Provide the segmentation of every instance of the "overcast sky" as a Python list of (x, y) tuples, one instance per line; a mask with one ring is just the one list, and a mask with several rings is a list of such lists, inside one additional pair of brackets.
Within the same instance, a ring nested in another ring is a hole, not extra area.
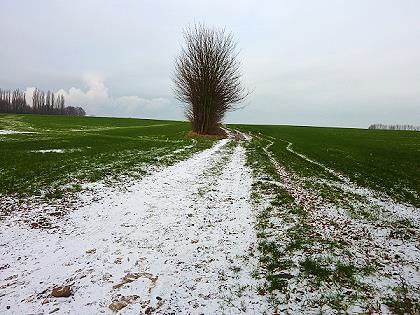
[(420, 125), (420, 0), (381, 0), (233, 1), (213, 0), (209, 1), (181, 0), (174, 1), (106, 0), (37, 1), (1, 0), (0, 15), (0, 88), (49, 89), (65, 93), (67, 105), (83, 106), (90, 115), (174, 119), (183, 119), (182, 108), (173, 95), (171, 78), (174, 60), (182, 44), (182, 28), (195, 22), (202, 22), (211, 27), (224, 27), (238, 39), (245, 85), (253, 91), (243, 109), (229, 114), (226, 122), (366, 127), (371, 123), (406, 123)]

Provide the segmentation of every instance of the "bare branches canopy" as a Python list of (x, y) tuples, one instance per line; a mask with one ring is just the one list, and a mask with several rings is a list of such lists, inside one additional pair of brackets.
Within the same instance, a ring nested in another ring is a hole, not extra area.
[(196, 25), (184, 30), (185, 45), (175, 63), (175, 72), (174, 79), (176, 97), (185, 104), (185, 115), (191, 122), (193, 131), (202, 134), (215, 134), (219, 132), (220, 124), (227, 112), (236, 109), (236, 105), (245, 99), (247, 93), (241, 82), (240, 64), (238, 60), (238, 53), (236, 49), (236, 42), (231, 34), (227, 34), (223, 29), (211, 29), (201, 25)]

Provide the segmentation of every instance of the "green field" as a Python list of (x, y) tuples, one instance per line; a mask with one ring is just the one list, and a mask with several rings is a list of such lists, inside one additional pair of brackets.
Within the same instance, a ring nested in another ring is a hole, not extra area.
[(235, 125), (230, 127), (252, 134), (252, 139), (248, 144), (248, 163), (254, 174), (252, 196), (257, 215), (256, 228), (260, 268), (255, 275), (265, 283), (259, 290), (264, 294), (268, 294), (274, 305), (288, 305), (302, 301), (305, 308), (326, 306), (338, 313), (365, 313), (378, 311), (377, 300), (386, 305), (393, 314), (415, 314), (420, 308), (420, 291), (418, 287), (407, 284), (407, 274), (416, 279), (419, 270), (417, 248), (420, 241), (419, 209), (420, 203), (420, 132), (281, 126), (261, 126)]
[(397, 201), (411, 204), (416, 207), (420, 207), (420, 132), (334, 128), (283, 126), (253, 126), (235, 125), (232, 127), (261, 136), (262, 144), (266, 145), (270, 140), (274, 142), (270, 149), (285, 167), (301, 176), (308, 177), (315, 177), (330, 178), (331, 174), (318, 165), (311, 163), (287, 150), (287, 146), (291, 143), (289, 148), (344, 175), (352, 181), (363, 187), (372, 189), (379, 193), (386, 194)]
[(121, 178), (125, 176), (134, 177), (144, 175), (151, 166), (168, 165), (186, 158), (195, 152), (211, 146), (213, 141), (204, 139), (193, 140), (185, 136), (190, 124), (184, 122), (115, 118), (77, 117), (33, 115), (0, 115), (0, 130), (12, 130), (24, 133), (0, 134), (0, 194), (26, 196), (41, 196), (49, 198), (61, 197), (65, 193), (80, 190), (83, 183)]

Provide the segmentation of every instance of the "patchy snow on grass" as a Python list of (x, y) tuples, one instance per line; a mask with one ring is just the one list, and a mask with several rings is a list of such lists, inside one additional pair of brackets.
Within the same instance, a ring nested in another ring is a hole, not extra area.
[[(420, 284), (420, 257), (418, 217), (419, 209), (379, 199), (372, 192), (348, 182), (339, 183), (342, 190), (366, 197), (363, 202), (373, 207), (378, 206), (388, 212), (387, 222), (383, 222), (383, 217), (374, 222), (349, 216), (346, 210), (324, 201), (316, 191), (305, 188), (304, 184), (305, 178), (301, 178), (280, 164), (269, 149), (271, 142), (264, 150), (277, 172), (279, 180), (278, 185), (286, 189), (300, 207), (305, 210), (305, 220), (313, 243), (303, 250), (296, 250), (289, 253), (289, 259), (295, 262), (289, 273), (295, 276), (288, 281), (287, 300), (280, 293), (277, 300), (282, 301), (280, 308), (298, 314), (304, 311), (308, 313), (319, 313), (320, 307), (327, 312), (335, 312), (331, 309), (323, 309), (328, 305), (337, 305), (339, 300), (346, 312), (357, 313), (369, 310), (386, 314), (390, 313), (389, 298), (398, 299), (394, 292), (406, 288), (413, 301), (418, 301)], [(264, 232), (270, 235), (267, 239), (274, 239), (278, 248), (285, 247), (291, 234), (287, 232), (291, 220), (287, 216), (287, 208), (277, 213), (271, 213), (270, 223), (274, 228)], [(348, 276), (336, 279), (335, 288), (331, 286), (332, 279), (321, 278), (326, 274), (334, 272), (334, 266), (347, 266)], [(306, 270), (310, 275), (302, 274), (303, 261), (309, 258)], [(322, 279), (323, 285), (314, 285), (314, 279)], [(320, 184), (331, 185), (330, 181), (319, 181)], [(408, 297), (400, 297), (407, 305)], [(265, 198), (269, 198), (271, 193), (267, 192)], [(331, 244), (329, 248), (321, 244)], [(331, 304), (324, 302), (329, 300)], [(360, 205), (355, 203), (356, 208)], [(300, 266), (300, 270), (295, 266)]]
[(387, 196), (379, 194), (367, 188), (358, 186), (350, 181), (346, 183), (322, 179), (316, 179), (317, 182), (330, 186), (338, 188), (345, 192), (349, 192), (356, 195), (366, 198), (366, 201), (371, 204), (379, 207), (393, 216), (404, 219), (412, 220), (414, 222), (420, 223), (420, 209), (415, 207), (411, 205), (399, 203), (391, 199)]
[[(399, 217), (412, 220), (416, 222), (420, 222), (420, 210), (410, 205), (402, 204), (393, 200), (384, 194), (378, 195), (380, 194), (365, 187), (361, 187), (354, 183), (349, 178), (317, 161), (311, 159), (305, 155), (295, 151), (292, 147), (293, 143), (284, 140), (280, 140), (288, 143), (286, 150), (296, 155), (309, 162), (322, 168), (340, 180), (341, 181), (316, 180), (318, 181), (331, 186), (337, 187), (346, 192), (350, 192), (357, 195), (365, 197), (372, 204), (374, 204)], [(269, 146), (274, 143), (272, 141)]]
[(45, 149), (43, 150), (33, 150), (30, 152), (37, 153), (63, 153), (66, 151), (63, 149)]
[[(191, 158), (144, 178), (123, 192), (105, 188), (98, 192), (96, 199), (81, 196), (85, 204), (67, 216), (65, 220), (57, 222), (59, 229), (53, 230), (31, 229), (14, 219), (7, 219), (1, 223), (0, 240), (0, 300), (1, 310), (16, 314), (31, 313), (46, 313), (57, 310), (61, 314), (77, 314), (110, 313), (121, 309), (123, 313), (189, 314), (246, 313), (261, 314), (267, 307), (265, 298), (257, 294), (257, 281), (250, 276), (255, 267), (253, 260), (247, 256), (248, 249), (255, 243), (254, 220), (249, 200), (252, 180), (250, 171), (245, 165), (245, 149), (239, 144), (227, 139), (220, 141), (212, 148), (197, 154)], [(72, 294), (69, 298), (57, 298), (50, 296), (54, 286), (71, 286)]]
[(0, 130), (0, 135), (4, 135), (19, 134), (32, 134), (36, 132), (24, 131), (19, 131), (6, 129), (4, 130)]
[(72, 149), (46, 149), (36, 150), (32, 150), (29, 152), (36, 153), (66, 153), (79, 152), (83, 150), (80, 148), (74, 148)]

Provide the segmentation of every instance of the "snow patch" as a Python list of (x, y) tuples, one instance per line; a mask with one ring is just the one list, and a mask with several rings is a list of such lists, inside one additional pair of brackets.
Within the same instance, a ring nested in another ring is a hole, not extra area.
[(66, 153), (79, 152), (83, 150), (79, 148), (75, 148), (73, 149), (48, 149), (36, 150), (32, 150), (29, 152), (36, 153)]
[(0, 130), (0, 135), (4, 135), (19, 134), (32, 134), (37, 132), (23, 131), (18, 131), (14, 130), (4, 129), (5, 130)]

